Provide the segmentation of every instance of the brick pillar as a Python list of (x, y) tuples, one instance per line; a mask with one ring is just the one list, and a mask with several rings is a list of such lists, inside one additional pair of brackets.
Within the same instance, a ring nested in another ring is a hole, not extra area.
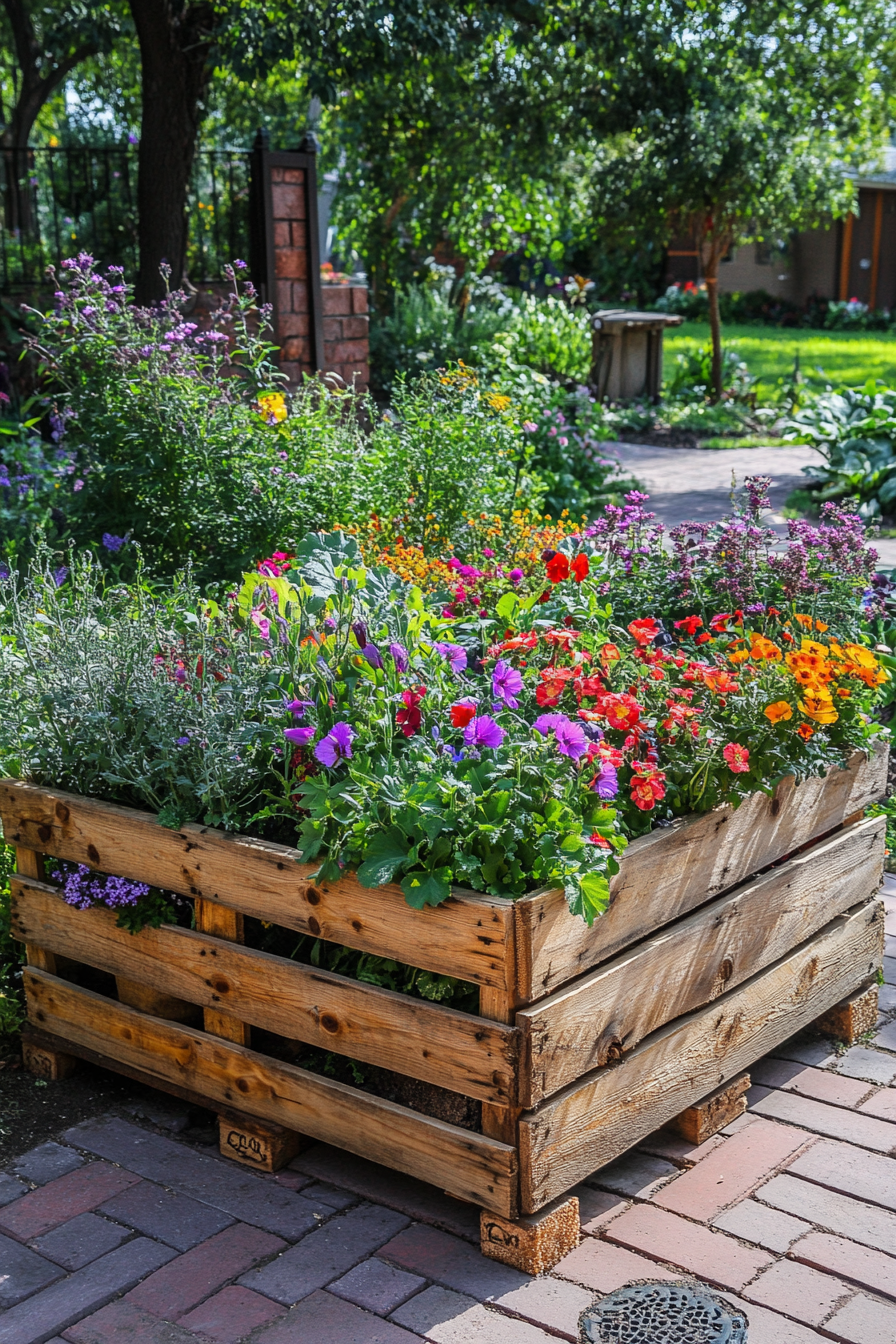
[(279, 347), (278, 363), (294, 387), (305, 373), (313, 373), (324, 366), (323, 312), (319, 254), (316, 167), (316, 141), (308, 135), (298, 151), (271, 151), (266, 132), (260, 130), (253, 147), (251, 205), (252, 266), (253, 278), (264, 302), (273, 304), (274, 343)]
[(338, 374), (347, 385), (353, 385), (360, 390), (366, 390), (369, 383), (369, 340), (368, 293), (366, 285), (324, 285), (322, 289), (323, 309), (323, 370)]

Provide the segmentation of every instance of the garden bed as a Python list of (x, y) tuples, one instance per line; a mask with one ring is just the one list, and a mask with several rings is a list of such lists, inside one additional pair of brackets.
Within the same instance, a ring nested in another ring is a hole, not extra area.
[[(863, 819), (864, 808), (884, 794), (888, 753), (881, 746), (869, 757), (857, 752), (847, 768), (748, 797), (742, 805), (680, 820), (634, 842), (622, 858), (608, 912), (590, 928), (570, 914), (561, 892), (539, 891), (514, 902), (458, 891), (444, 905), (410, 910), (399, 887), (364, 888), (352, 876), (318, 884), (289, 848), (193, 825), (166, 830), (148, 813), (10, 780), (0, 783), (0, 813), (7, 842), (16, 846), (18, 874), (12, 880), (13, 931), (27, 946), (26, 988), (31, 1049), (90, 1059), (239, 1119), (244, 1116), (334, 1144), (430, 1182), (505, 1219), (534, 1214), (873, 978), (882, 958), (883, 924), (876, 893), (884, 858), (884, 818)], [(481, 991), (479, 1016), (412, 998), (241, 945), (243, 915), (475, 983)], [(253, 1028), (402, 1074), (482, 1103), (482, 1134), (460, 1128), (279, 1060), (251, 1046)], [(42, 853), (192, 897), (195, 929), (166, 925), (131, 935), (105, 909), (74, 910), (44, 878)], [(78, 984), (73, 962), (117, 978), (100, 993)], [(200, 1009), (203, 1029), (181, 1020)]]

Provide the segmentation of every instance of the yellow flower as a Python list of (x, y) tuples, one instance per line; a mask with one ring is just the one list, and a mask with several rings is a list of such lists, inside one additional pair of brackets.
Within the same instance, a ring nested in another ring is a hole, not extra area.
[(287, 417), (287, 409), (285, 399), (281, 392), (268, 392), (260, 395), (256, 404), (256, 408), (266, 421), (279, 423)]
[(824, 687), (807, 694), (803, 700), (799, 701), (799, 707), (806, 717), (817, 723), (830, 725), (836, 722), (839, 716), (833, 705), (832, 698)]
[(764, 711), (765, 715), (772, 724), (791, 719), (793, 715), (792, 707), (785, 701), (779, 701), (768, 705)]

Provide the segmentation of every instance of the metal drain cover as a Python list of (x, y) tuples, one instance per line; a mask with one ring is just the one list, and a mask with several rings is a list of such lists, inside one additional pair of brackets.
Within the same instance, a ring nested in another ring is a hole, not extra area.
[(727, 1305), (713, 1297), (707, 1289), (682, 1283), (661, 1282), (624, 1288), (607, 1296), (598, 1304), (584, 1311), (580, 1318), (580, 1344), (746, 1344), (748, 1322), (743, 1314), (731, 1312)]

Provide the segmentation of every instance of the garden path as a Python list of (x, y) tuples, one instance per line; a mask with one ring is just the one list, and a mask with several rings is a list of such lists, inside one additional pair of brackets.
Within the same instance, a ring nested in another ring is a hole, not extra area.
[[(606, 444), (610, 454), (619, 458), (622, 468), (637, 477), (651, 497), (650, 507), (668, 528), (688, 520), (711, 521), (729, 512), (732, 472), (740, 486), (746, 475), (769, 475), (773, 478), (771, 526), (782, 536), (786, 536), (786, 521), (780, 511), (790, 493), (805, 482), (801, 468), (820, 461), (817, 452), (808, 446), (737, 448), (721, 450), (669, 448), (626, 443)], [(880, 555), (881, 568), (896, 568), (896, 539), (881, 539), (874, 543)]]
[(581, 1245), (537, 1280), (479, 1255), (478, 1211), (423, 1184), (317, 1143), (275, 1176), (262, 1176), (191, 1145), (177, 1134), (187, 1123), (177, 1104), (158, 1097), (139, 1114), (91, 1118), (11, 1163), (0, 1187), (0, 1344), (238, 1344), (414, 1344), (545, 1344), (576, 1340), (578, 1314), (603, 1295), (634, 1281), (692, 1276), (715, 1287), (748, 1314), (750, 1344), (893, 1344), (896, 1329), (896, 878), (885, 884), (887, 944), (879, 1026), (870, 1041), (838, 1053), (830, 1042), (803, 1032), (755, 1066), (747, 1114), (698, 1148), (659, 1133), (578, 1187), (584, 1234)]

